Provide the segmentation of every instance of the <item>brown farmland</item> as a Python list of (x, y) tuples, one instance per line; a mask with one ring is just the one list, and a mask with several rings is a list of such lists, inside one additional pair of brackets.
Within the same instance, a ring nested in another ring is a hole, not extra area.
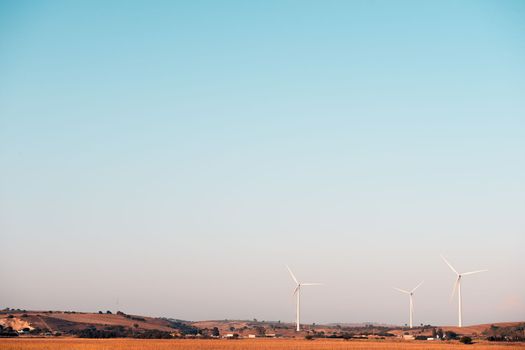
[(215, 350), (340, 350), (383, 350), (390, 349), (427, 350), (438, 349), (453, 350), (457, 349), (500, 350), (525, 349), (525, 343), (493, 343), (483, 342), (472, 345), (434, 341), (397, 341), (393, 340), (383, 341), (368, 341), (320, 340), (272, 339), (215, 340), (148, 340), (126, 339), (90, 339), (68, 338), (58, 339), (54, 338), (44, 339), (12, 339), (2, 338), (0, 342), (0, 349), (5, 350), (123, 350)]

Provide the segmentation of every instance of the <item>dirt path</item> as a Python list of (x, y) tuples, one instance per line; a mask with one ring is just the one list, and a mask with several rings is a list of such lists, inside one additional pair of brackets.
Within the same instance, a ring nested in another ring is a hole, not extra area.
[(38, 317), (39, 319), (45, 326), (50, 332), (53, 332), (53, 329), (49, 326), (47, 322), (39, 316)]

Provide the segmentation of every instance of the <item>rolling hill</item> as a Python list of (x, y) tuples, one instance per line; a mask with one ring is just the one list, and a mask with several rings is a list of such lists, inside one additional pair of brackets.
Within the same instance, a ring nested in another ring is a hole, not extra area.
[(308, 334), (320, 337), (327, 337), (345, 334), (362, 335), (370, 337), (401, 336), (405, 334), (431, 336), (433, 328), (441, 328), (444, 332), (451, 331), (462, 335), (479, 336), (491, 328), (514, 327), (525, 324), (519, 322), (473, 325), (461, 328), (449, 326), (434, 326), (418, 327), (410, 330), (402, 327), (382, 325), (357, 325), (336, 324), (311, 326), (306, 324), (300, 333), (295, 332), (294, 325), (290, 323), (238, 320), (183, 321), (175, 319), (159, 318), (126, 314), (120, 311), (115, 314), (107, 312), (92, 313), (68, 311), (34, 311), (5, 309), (0, 312), (0, 325), (5, 329), (11, 329), (24, 336), (53, 335), (91, 337), (149, 337), (154, 338), (167, 337), (210, 337), (218, 335), (235, 334), (240, 337), (261, 336), (303, 337)]

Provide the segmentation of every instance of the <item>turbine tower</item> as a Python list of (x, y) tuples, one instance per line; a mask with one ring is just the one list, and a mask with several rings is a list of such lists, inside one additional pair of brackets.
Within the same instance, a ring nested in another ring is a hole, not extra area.
[(296, 296), (296, 331), (300, 331), (300, 297), (301, 287), (305, 286), (309, 286), (322, 285), (321, 283), (303, 283), (299, 282), (291, 270), (288, 266), (286, 266), (292, 278), (296, 284), (296, 286), (294, 290), (293, 295)]
[(414, 288), (410, 291), (405, 290), (394, 287), (394, 289), (409, 295), (409, 327), (412, 328), (413, 328), (413, 297), (414, 291), (422, 285), (424, 281), (422, 281)]
[(444, 261), (457, 276), (453, 289), (451, 297), (451, 299), (453, 298), (456, 292), (457, 289), (458, 293), (458, 327), (462, 327), (462, 306), (461, 285), (461, 280), (463, 276), (470, 275), (482, 272), (485, 272), (489, 270), (479, 270), (468, 272), (463, 273), (459, 273), (446, 259), (442, 254), (441, 256)]

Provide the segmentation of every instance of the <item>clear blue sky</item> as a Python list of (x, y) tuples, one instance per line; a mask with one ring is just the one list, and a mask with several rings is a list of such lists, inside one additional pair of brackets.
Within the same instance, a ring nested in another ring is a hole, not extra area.
[(525, 1), (1, 1), (0, 5), (0, 295), (1, 307), (95, 311), (119, 308), (127, 312), (190, 319), (252, 318), (290, 321), (294, 319), (293, 284), (283, 265), (289, 263), (301, 279), (327, 283), (322, 287), (305, 290), (303, 315), (306, 322), (407, 322), (407, 300), (390, 287), (410, 288), (425, 279), (417, 297), (415, 322), (452, 324), (456, 321), (455, 304), (448, 302), (454, 276), (438, 256), (444, 252), (460, 270), (488, 268), (490, 272), (464, 279), (465, 324), (525, 319), (525, 310), (525, 234)]

